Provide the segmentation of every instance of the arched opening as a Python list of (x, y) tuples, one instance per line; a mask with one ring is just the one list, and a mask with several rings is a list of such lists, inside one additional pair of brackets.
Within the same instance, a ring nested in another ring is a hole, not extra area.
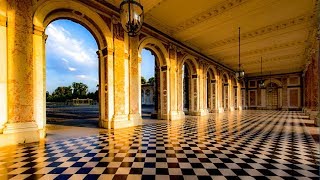
[(33, 38), (33, 60), (34, 64), (33, 73), (35, 84), (34, 83), (33, 94), (34, 108), (34, 115), (41, 137), (44, 137), (46, 133), (46, 103), (45, 99), (46, 95), (46, 72), (45, 49), (46, 37), (44, 33), (45, 30), (51, 22), (61, 19), (66, 19), (71, 20), (82, 25), (85, 29), (91, 33), (95, 40), (99, 50), (98, 52), (99, 58), (98, 65), (99, 63), (99, 86), (97, 87), (99, 90), (99, 127), (109, 128), (109, 121), (112, 117), (112, 114), (107, 112), (113, 112), (113, 106), (108, 106), (109, 103), (113, 103), (112, 99), (108, 97), (113, 96), (111, 89), (113, 82), (113, 80), (106, 75), (111, 56), (108, 56), (109, 50), (113, 48), (111, 32), (102, 18), (96, 13), (86, 6), (79, 2), (73, 1), (67, 2), (63, 0), (56, 0), (54, 1), (41, 1), (35, 10), (33, 18), (34, 33)]
[(274, 110), (280, 109), (279, 108), (279, 100), (278, 85), (275, 83), (274, 82), (270, 82), (266, 87), (267, 94), (266, 99), (267, 109)]
[(147, 119), (153, 118), (155, 119), (159, 119), (157, 111), (158, 113), (159, 104), (160, 102), (161, 104), (159, 92), (160, 91), (159, 76), (160, 71), (158, 58), (156, 54), (152, 51), (154, 50), (148, 48), (144, 48), (142, 51), (141, 56), (142, 56), (141, 63), (141, 108), (142, 118)]
[[(168, 55), (163, 44), (152, 38), (149, 37), (144, 39), (140, 42), (139, 49), (139, 57), (142, 59), (138, 68), (139, 68), (140, 77), (143, 71), (148, 70), (153, 73), (153, 77), (150, 84), (153, 84), (149, 94), (150, 98), (154, 105), (154, 108), (148, 111), (152, 111), (151, 118), (160, 119), (169, 119), (169, 93), (168, 89), (169, 85), (168, 80), (169, 74), (169, 70), (167, 64)], [(148, 58), (144, 58), (143, 55), (144, 52), (147, 52), (152, 55)], [(143, 115), (142, 107), (142, 103), (140, 103), (140, 111)], [(147, 66), (142, 65), (144, 61), (145, 62), (150, 64)], [(148, 96), (144, 93), (145, 98)], [(154, 68), (149, 69), (153, 66)], [(147, 91), (144, 92), (147, 93)]]
[(183, 97), (183, 109), (185, 114), (189, 114), (190, 108), (190, 95), (191, 91), (190, 86), (191, 88), (191, 81), (190, 68), (186, 62), (183, 66)]
[(182, 96), (183, 110), (186, 115), (196, 115), (198, 110), (198, 78), (197, 71), (196, 62), (193, 58), (186, 57), (182, 62), (180, 68), (182, 79), (182, 92), (181, 90)]
[(215, 74), (214, 72), (210, 67), (207, 72), (207, 103), (208, 111), (211, 112), (215, 112), (217, 106), (216, 103), (216, 83)]
[(226, 74), (223, 74), (222, 79), (222, 107), (223, 107), (225, 111), (229, 109), (229, 92), (228, 94), (229, 90), (229, 87), (228, 78)]
[(81, 127), (81, 132), (85, 131), (85, 128), (97, 128), (99, 124), (99, 78), (99, 59), (96, 53), (98, 50), (98, 45), (96, 40), (89, 30), (85, 27), (78, 23), (67, 19), (59, 19), (49, 23), (45, 29), (45, 33), (48, 37), (45, 45), (46, 51), (46, 99), (47, 110), (46, 110), (47, 124), (51, 124), (47, 129), (55, 129), (47, 133), (54, 134), (61, 132), (59, 130), (70, 130), (69, 126), (73, 126), (72, 130), (79, 131), (80, 129), (73, 127)]
[(233, 94), (232, 92), (233, 101), (232, 103), (235, 109), (238, 109), (238, 93), (237, 88), (238, 90), (237, 81), (234, 76), (233, 78), (232, 76), (232, 84), (233, 92), (232, 90)]

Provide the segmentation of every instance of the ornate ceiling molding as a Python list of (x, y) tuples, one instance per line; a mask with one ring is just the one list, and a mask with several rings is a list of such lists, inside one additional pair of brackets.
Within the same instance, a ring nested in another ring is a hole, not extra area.
[(226, 0), (203, 12), (189, 19), (188, 19), (179, 25), (174, 30), (174, 32), (176, 32), (190, 28), (198, 24), (207, 20), (208, 19), (223, 13), (246, 2), (250, 1), (248, 0)]
[[(264, 47), (265, 48), (256, 49), (244, 52), (241, 53), (241, 57), (251, 56), (254, 55), (258, 54), (262, 54), (273, 51), (278, 50), (284, 49), (292, 47), (300, 46), (304, 45), (305, 42), (301, 40), (297, 41), (286, 42), (281, 44), (277, 44), (272, 46)], [(238, 58), (238, 54), (232, 54), (230, 55), (224, 56), (220, 58), (216, 58), (220, 61), (229, 62), (227, 61), (232, 61), (237, 58)]]
[[(278, 31), (284, 29), (301, 24), (309, 22), (313, 22), (315, 19), (315, 15), (313, 14), (305, 14), (300, 16), (277, 23), (260, 28), (246, 33), (241, 34), (241, 40), (244, 40), (249, 39), (254, 37), (263, 35), (269, 33)], [(233, 36), (228, 38), (214, 42), (207, 47), (208, 49), (215, 48), (221, 46), (228, 45), (226, 44), (234, 43), (238, 41), (238, 37), (237, 36)]]
[[(285, 60), (292, 59), (303, 58), (304, 56), (304, 54), (302, 53), (296, 53), (294, 54), (285, 55), (281, 56), (278, 56), (270, 58), (265, 58), (263, 59), (263, 63), (269, 63), (268, 65), (264, 65), (267, 66), (271, 63), (277, 62)], [(247, 61), (244, 63), (243, 64), (244, 67), (250, 67), (248, 66), (256, 65), (261, 63), (260, 60), (254, 60), (250, 61)]]

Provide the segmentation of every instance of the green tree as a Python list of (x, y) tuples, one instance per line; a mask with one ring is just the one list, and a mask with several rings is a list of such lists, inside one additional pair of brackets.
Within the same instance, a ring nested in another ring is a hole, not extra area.
[(72, 90), (71, 86), (66, 86), (68, 87), (63, 86), (61, 87), (57, 87), (52, 94), (52, 101), (61, 102), (63, 102), (72, 97)]
[(148, 83), (150, 84), (154, 84), (155, 83), (155, 79), (156, 78), (152, 77), (148, 79)]
[(97, 92), (90, 92), (87, 94), (87, 98), (95, 100), (98, 100), (98, 90), (95, 91)]
[(79, 82), (81, 83), (75, 82), (73, 82), (72, 85), (73, 92), (72, 97), (75, 98), (85, 98), (87, 94), (88, 90), (88, 86), (86, 84)]
[(141, 84), (146, 84), (146, 80), (142, 75), (141, 78)]

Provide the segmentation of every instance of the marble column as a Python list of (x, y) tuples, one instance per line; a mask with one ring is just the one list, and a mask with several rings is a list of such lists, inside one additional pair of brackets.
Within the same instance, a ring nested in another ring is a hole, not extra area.
[(7, 24), (7, 57), (8, 59), (7, 64), (8, 112), (8, 120), (3, 130), (3, 133), (0, 137), (1, 145), (17, 144), (22, 143), (27, 143), (39, 141), (40, 135), (35, 118), (34, 107), (34, 74), (33, 44), (32, 0), (17, 0), (8, 2), (8, 10), (7, 15), (8, 19)]
[[(169, 80), (170, 86), (170, 108), (169, 119), (172, 120), (183, 119), (184, 117), (184, 115), (183, 108), (182, 109), (181, 106), (180, 97), (181, 93), (183, 96), (183, 92), (180, 93), (181, 80), (179, 79), (181, 76), (179, 73), (178, 67), (177, 52), (177, 47), (173, 45), (170, 45), (169, 49), (170, 69), (170, 76)], [(183, 104), (182, 103), (182, 108), (183, 106)]]
[(141, 74), (140, 70), (141, 58), (139, 58), (138, 51), (139, 42), (138, 37), (129, 37), (129, 41), (130, 45), (129, 50), (130, 57), (129, 62), (129, 120), (133, 122), (134, 123), (141, 121), (141, 116), (139, 108), (141, 99), (139, 99), (141, 90), (139, 91), (141, 87), (141, 78), (139, 75)]
[(48, 36), (44, 34), (44, 28), (34, 26), (33, 33), (33, 90), (34, 112), (34, 119), (38, 126), (40, 135), (41, 137), (45, 137), (46, 115), (46, 69), (45, 46), (45, 42)]
[(107, 81), (110, 80), (114, 77), (109, 75), (110, 72), (113, 73), (113, 68), (109, 69), (108, 65), (112, 62), (113, 62), (113, 52), (114, 52), (112, 48), (105, 47), (97, 51), (97, 52), (99, 59), (99, 126), (103, 128), (111, 128), (109, 123), (111, 119), (109, 115), (112, 110), (110, 112), (109, 107), (110, 109), (109, 103), (112, 104), (113, 102), (109, 100), (113, 99), (109, 97), (109, 95), (112, 91), (108, 90), (111, 86), (112, 88), (112, 83)]

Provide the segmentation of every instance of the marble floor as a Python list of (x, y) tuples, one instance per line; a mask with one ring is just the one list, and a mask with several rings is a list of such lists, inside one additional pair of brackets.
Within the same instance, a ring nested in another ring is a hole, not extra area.
[[(246, 111), (217, 114), (213, 114), (206, 118), (188, 117), (184, 120), (146, 124), (141, 126), (116, 130), (105, 130), (93, 131), (89, 134), (83, 133), (82, 137), (63, 138), (63, 134), (58, 138), (53, 138), (49, 141), (45, 142), (9, 147), (0, 148), (0, 179), (162, 179), (269, 179), (319, 179), (319, 143), (315, 142), (309, 132), (308, 120), (299, 112), (277, 111)], [(62, 129), (59, 133), (64, 133)]]

